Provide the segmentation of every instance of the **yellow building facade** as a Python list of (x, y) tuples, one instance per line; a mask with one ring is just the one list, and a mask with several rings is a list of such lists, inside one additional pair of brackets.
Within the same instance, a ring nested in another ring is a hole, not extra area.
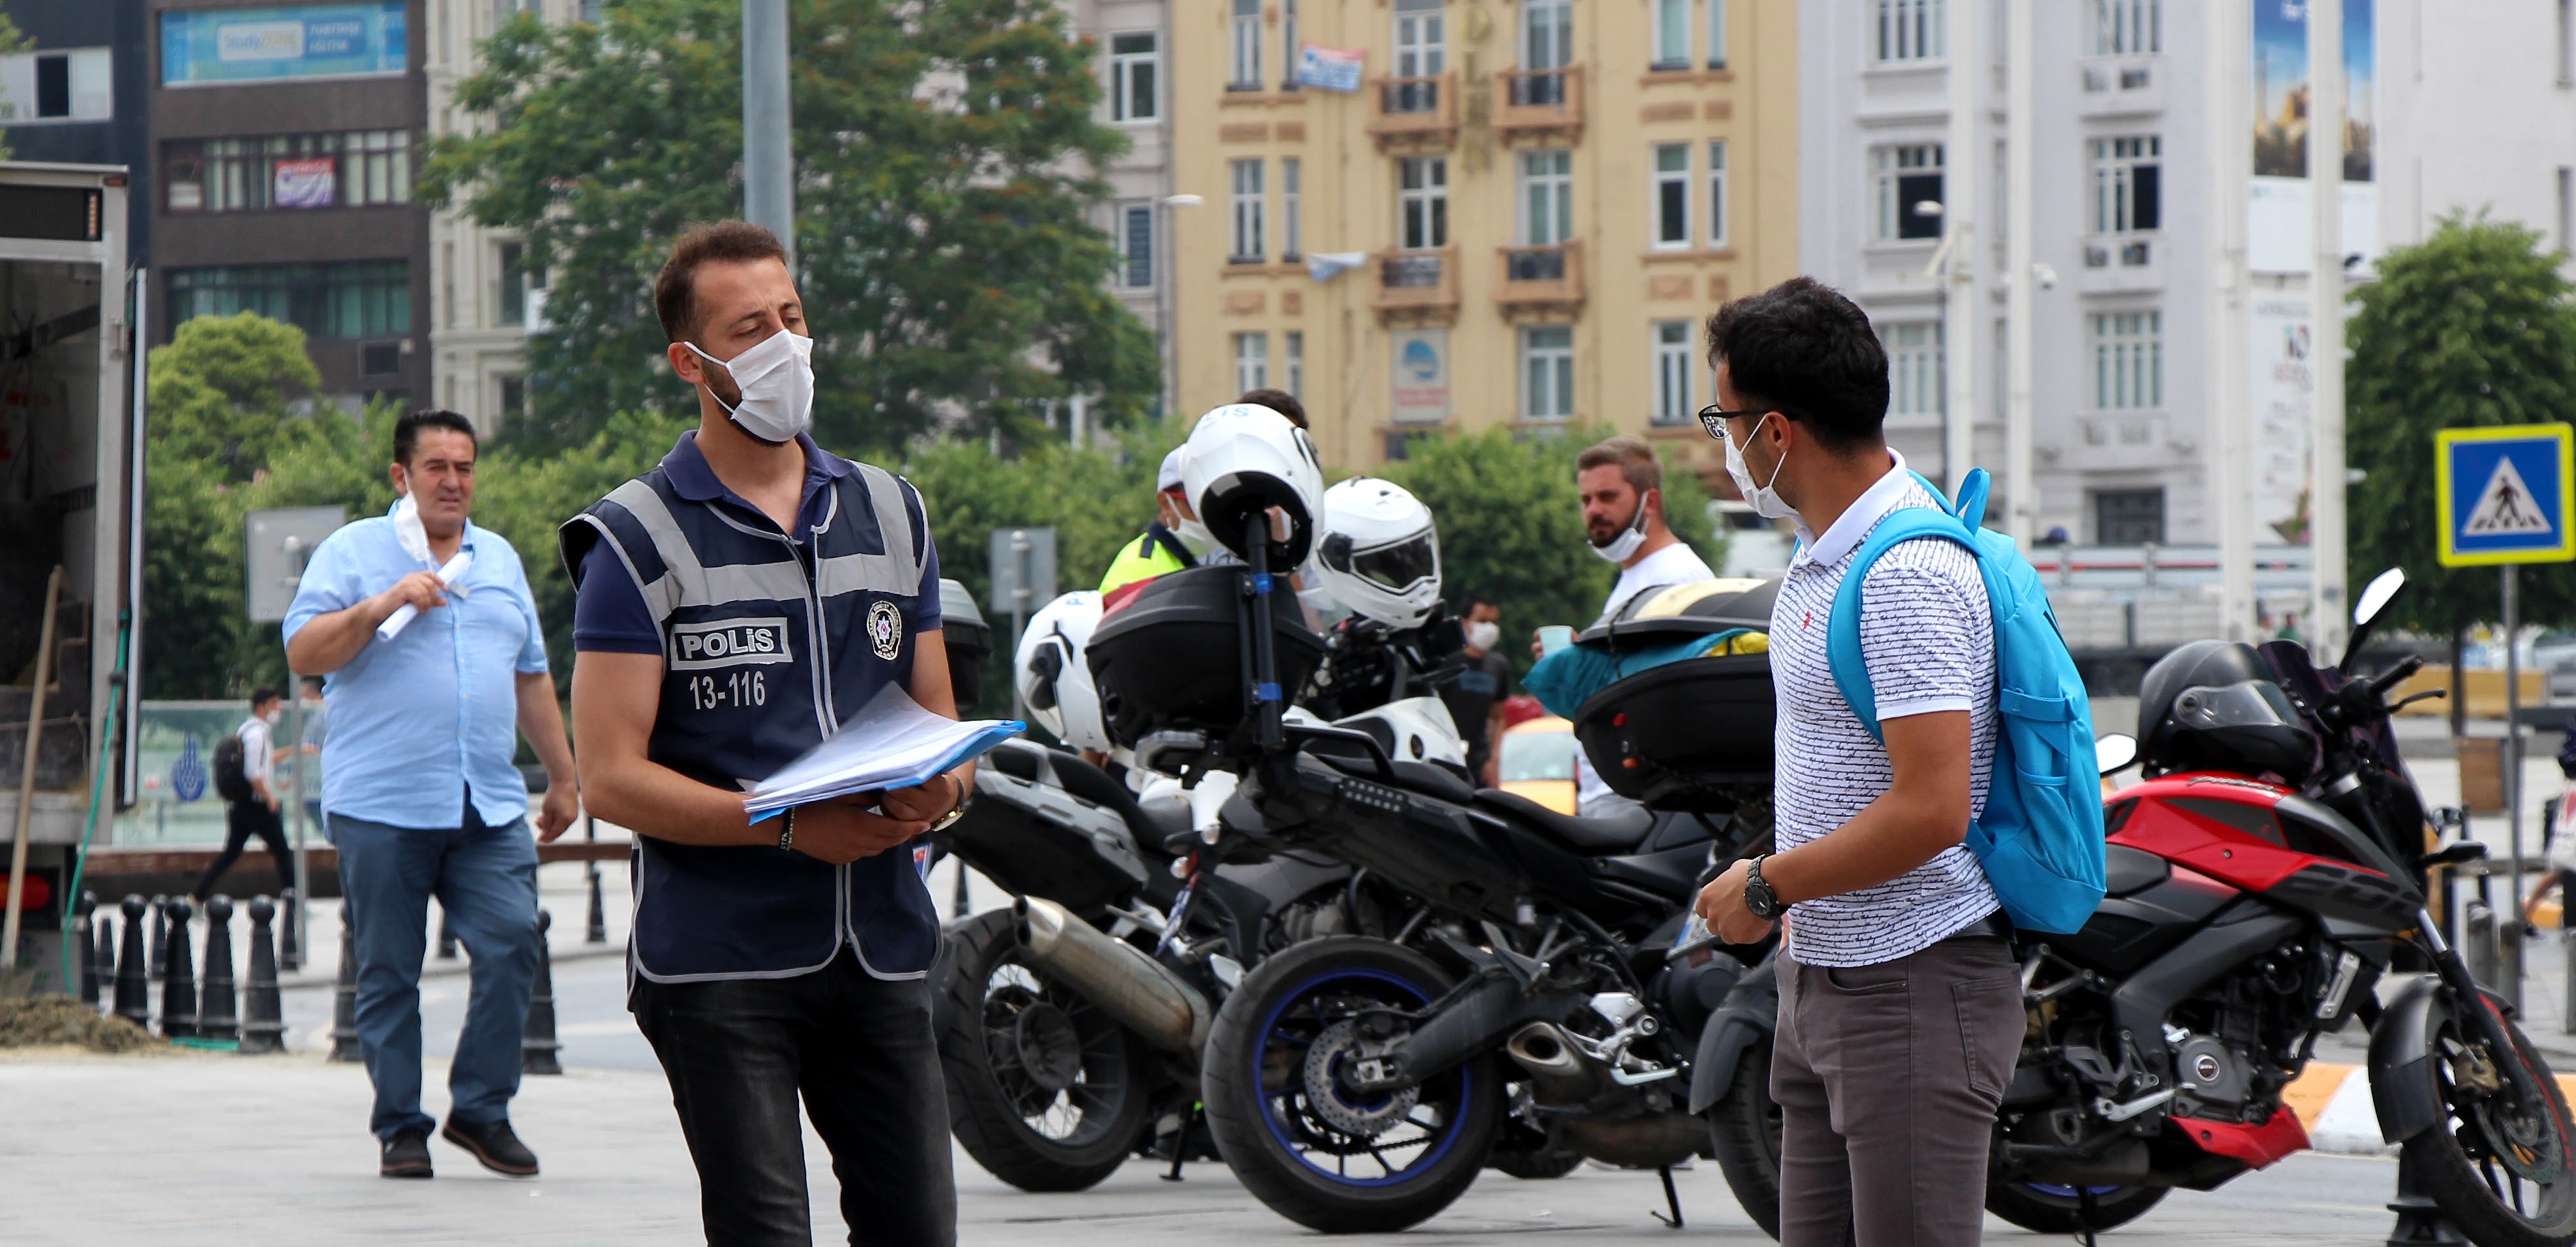
[(1173, 342), (1179, 407), (1192, 414), (1265, 384), (1299, 395), (1327, 463), (1356, 471), (1402, 456), (1409, 437), (1509, 425), (1535, 433), (1585, 421), (1670, 439), (1669, 452), (1710, 471), (1718, 456), (1692, 415), (1713, 397), (1700, 326), (1722, 301), (1791, 276), (1797, 268), (1796, 6), (1783, 0), (1173, 0), (1171, 77)]

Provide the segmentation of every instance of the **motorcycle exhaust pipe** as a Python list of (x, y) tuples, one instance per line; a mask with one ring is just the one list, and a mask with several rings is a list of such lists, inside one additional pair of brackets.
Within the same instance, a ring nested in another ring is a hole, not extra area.
[[(1655, 1167), (1674, 1165), (1695, 1154), (1707, 1137), (1705, 1121), (1679, 1111), (1663, 1111), (1605, 1121), (1569, 1114), (1556, 1119), (1564, 1142), (1586, 1158), (1624, 1166)], [(1506, 1053), (1525, 1071), (1534, 1101), (1541, 1106), (1574, 1110), (1610, 1088), (1606, 1066), (1574, 1048), (1560, 1028), (1549, 1022), (1534, 1022), (1515, 1033), (1505, 1046)]]
[(1214, 1010), (1203, 994), (1168, 968), (1133, 946), (1111, 936), (1047, 900), (1026, 897), (1015, 905), (1019, 937), (1029, 959), (1069, 986), (1110, 1017), (1157, 1048), (1195, 1062), (1212, 1023)]
[(1541, 1021), (1525, 1025), (1506, 1042), (1505, 1051), (1525, 1071), (1535, 1103), (1551, 1107), (1576, 1107), (1586, 1102), (1606, 1088), (1608, 1081), (1600, 1064), (1577, 1051), (1562, 1030), (1553, 1023)]

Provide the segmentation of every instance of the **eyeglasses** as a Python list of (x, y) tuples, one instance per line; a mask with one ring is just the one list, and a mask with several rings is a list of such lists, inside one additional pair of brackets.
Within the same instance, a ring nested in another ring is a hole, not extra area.
[(1726, 410), (1714, 403), (1699, 410), (1696, 415), (1710, 436), (1722, 442), (1732, 441), (1726, 430), (1726, 421), (1736, 417), (1756, 418), (1775, 413), (1779, 414), (1785, 419), (1795, 419), (1789, 412), (1775, 408)]

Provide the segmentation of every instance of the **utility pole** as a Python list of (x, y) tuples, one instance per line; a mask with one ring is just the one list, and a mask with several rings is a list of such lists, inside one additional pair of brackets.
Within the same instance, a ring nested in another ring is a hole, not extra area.
[(2006, 465), (2009, 508), (2005, 517), (2007, 535), (2025, 552), (2031, 549), (2041, 498), (2036, 474), (2033, 438), (2034, 332), (2036, 282), (2033, 252), (2035, 200), (2035, 48), (2033, 0), (2008, 0), (2007, 63), (2007, 343)]
[(2347, 596), (2344, 282), (2340, 208), (2346, 107), (2342, 35), (2344, 0), (2308, 0), (2308, 52), (2311, 85), (2307, 160), (2313, 246), (2310, 368), (2313, 419), (2310, 532), (2313, 590), (2309, 635), (2322, 662), (2337, 662), (2350, 624)]
[[(1946, 241), (1944, 352), (1946, 391), (1944, 401), (1942, 483), (1954, 498), (1973, 459), (1977, 319), (1974, 217), (1979, 203), (1978, 120), (1981, 78), (1989, 71), (1982, 51), (1983, 5), (1954, 2), (1948, 9), (1949, 71), (1949, 128), (1944, 154), (1943, 212)], [(1909, 214), (1916, 206), (1906, 203), (1897, 210)]]
[(2215, 239), (2204, 410), (2208, 413), (2205, 479), (2216, 524), (2222, 576), (2222, 634), (2224, 639), (2249, 642), (2257, 639), (2253, 578), (2254, 518), (2252, 514), (2248, 278), (2251, 106), (2251, 12), (2248, 0), (2211, 0), (2206, 10), (2210, 21), (2207, 82), (2212, 206), (2209, 218)]
[(795, 269), (794, 198), (789, 81), (787, 0), (743, 0), (742, 38), (743, 60), (742, 80), (744, 199), (744, 219), (770, 229), (788, 249), (790, 271)]

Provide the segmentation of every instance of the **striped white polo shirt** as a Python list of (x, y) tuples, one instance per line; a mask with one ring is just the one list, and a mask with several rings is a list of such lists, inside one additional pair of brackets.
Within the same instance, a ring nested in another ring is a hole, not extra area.
[[(1893, 773), (1885, 750), (1859, 721), (1836, 687), (1829, 664), (1827, 626), (1835, 596), (1861, 543), (1886, 516), (1902, 508), (1940, 506), (1892, 450), (1894, 466), (1821, 535), (1800, 528), (1801, 549), (1787, 570), (1775, 605), (1769, 642), (1777, 697), (1776, 841), (1783, 852), (1839, 829), (1890, 787)], [(1889, 550), (1868, 573), (1862, 598), (1861, 644), (1881, 720), (1963, 709), (1971, 714), (1972, 816), (1985, 804), (1994, 753), (1996, 669), (1990, 605), (1974, 558), (1944, 540), (1907, 541)], [(1895, 880), (1854, 892), (1794, 904), (1788, 922), (1789, 956), (1803, 964), (1838, 968), (1878, 964), (1910, 955), (1970, 926), (1999, 906), (1974, 852), (1957, 844)]]

